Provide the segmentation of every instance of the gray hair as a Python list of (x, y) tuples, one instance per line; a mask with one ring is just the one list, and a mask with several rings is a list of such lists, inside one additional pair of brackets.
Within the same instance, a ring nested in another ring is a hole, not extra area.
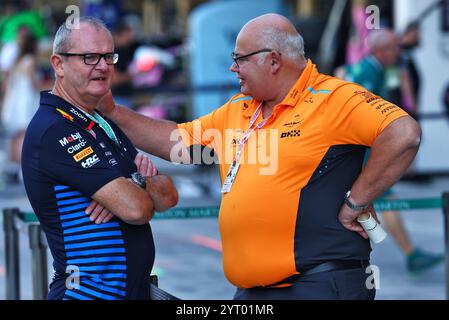
[(292, 34), (271, 26), (269, 27), (265, 27), (261, 32), (261, 43), (267, 48), (277, 50), (288, 56), (290, 58), (296, 60), (300, 58), (304, 59), (305, 52), (304, 47), (304, 41), (302, 37), (299, 33)]
[[(53, 44), (53, 54), (61, 52), (67, 52), (70, 48), (70, 36), (73, 29), (68, 27), (65, 21), (59, 28), (56, 33)], [(99, 29), (104, 28), (108, 33), (112, 37), (111, 33), (107, 27), (104, 22), (97, 18), (89, 16), (79, 18), (79, 23), (86, 23), (91, 25)]]

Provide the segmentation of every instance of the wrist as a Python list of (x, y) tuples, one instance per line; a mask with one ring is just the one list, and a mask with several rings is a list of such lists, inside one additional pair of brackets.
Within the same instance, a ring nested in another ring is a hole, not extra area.
[(103, 112), (108, 118), (113, 119), (115, 115), (118, 111), (118, 106), (113, 100), (110, 105), (106, 106), (108, 107), (104, 109)]
[(135, 172), (131, 174), (131, 181), (135, 184), (143, 189), (146, 189), (147, 185), (146, 178), (143, 176), (138, 172)]
[(345, 205), (352, 209), (353, 210), (358, 212), (362, 212), (367, 210), (369, 206), (369, 204), (358, 203), (358, 202), (354, 200), (351, 196), (351, 190), (349, 190), (346, 194), (344, 200)]

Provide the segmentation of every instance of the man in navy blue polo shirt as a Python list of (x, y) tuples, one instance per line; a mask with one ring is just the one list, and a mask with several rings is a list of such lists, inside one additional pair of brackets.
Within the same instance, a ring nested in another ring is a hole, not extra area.
[[(47, 299), (149, 299), (149, 278), (154, 260), (154, 245), (149, 221), (155, 211), (163, 211), (177, 204), (177, 192), (169, 177), (161, 175), (145, 176), (139, 175), (135, 160), (138, 152), (122, 131), (112, 122), (94, 110), (103, 96), (109, 92), (115, 64), (118, 59), (110, 33), (101, 21), (91, 18), (81, 18), (79, 28), (69, 29), (64, 23), (56, 33), (51, 61), (56, 77), (52, 92), (41, 92), (40, 107), (28, 127), (24, 143), (22, 161), (24, 181), (29, 200), (44, 229), (54, 261), (55, 274)], [(87, 215), (94, 212), (104, 223), (96, 223)], [(109, 213), (114, 214), (110, 220)]]

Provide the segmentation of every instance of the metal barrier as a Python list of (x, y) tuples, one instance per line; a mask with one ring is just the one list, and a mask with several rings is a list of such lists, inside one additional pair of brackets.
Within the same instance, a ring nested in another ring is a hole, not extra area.
[[(20, 278), (19, 231), (20, 229), (19, 224), (24, 221), (25, 213), (23, 213), (17, 208), (8, 208), (3, 210), (3, 219), (5, 243), (6, 280), (6, 300), (16, 300), (20, 299)], [(32, 255), (33, 293), (33, 300), (44, 300), (48, 292), (47, 253), (47, 245), (46, 238), (39, 223), (30, 223), (28, 227), (29, 244)]]
[(445, 251), (445, 268), (446, 290), (446, 300), (449, 300), (449, 192), (444, 192), (443, 195), (443, 204), (444, 226), (444, 231)]
[[(3, 210), (4, 219), (6, 267), (6, 299), (11, 300), (16, 300), (20, 299), (20, 274), (19, 253), (18, 220), (23, 222), (30, 223), (28, 227), (30, 246), (32, 252), (33, 286), (33, 298), (37, 300), (45, 299), (48, 290), (47, 285), (48, 274), (47, 271), (47, 245), (46, 238), (42, 230), (34, 213), (28, 212), (22, 212), (17, 208), (7, 208)], [(398, 210), (433, 209), (443, 209), (444, 222), (445, 261), (446, 299), (449, 300), (449, 192), (444, 192), (441, 198), (406, 199), (388, 200), (382, 200), (374, 202), (374, 206), (377, 211)], [(162, 213), (156, 213), (152, 219), (172, 219), (205, 218), (218, 217), (219, 207), (190, 207), (188, 208), (174, 208)], [(157, 286), (157, 278), (151, 278), (151, 283)]]
[(32, 254), (32, 263), (33, 285), (33, 296), (35, 300), (43, 300), (46, 298), (48, 291), (48, 283), (47, 260), (47, 244), (46, 237), (44, 233), (41, 228), (40, 224), (36, 223), (33, 223), (28, 226), (29, 242), (30, 247)]
[(6, 300), (15, 300), (20, 299), (20, 274), (19, 251), (19, 243), (18, 230), (16, 226), (16, 217), (20, 209), (14, 208), (10, 209), (4, 209), (3, 214), (4, 233), (5, 243), (5, 256), (6, 278)]

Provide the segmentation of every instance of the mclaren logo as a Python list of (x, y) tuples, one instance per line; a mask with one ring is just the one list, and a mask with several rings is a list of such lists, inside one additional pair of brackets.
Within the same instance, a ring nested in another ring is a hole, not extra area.
[(301, 131), (299, 130), (290, 130), (292, 131), (284, 132), (282, 133), (280, 138), (286, 138), (295, 137), (299, 137), (301, 135)]

